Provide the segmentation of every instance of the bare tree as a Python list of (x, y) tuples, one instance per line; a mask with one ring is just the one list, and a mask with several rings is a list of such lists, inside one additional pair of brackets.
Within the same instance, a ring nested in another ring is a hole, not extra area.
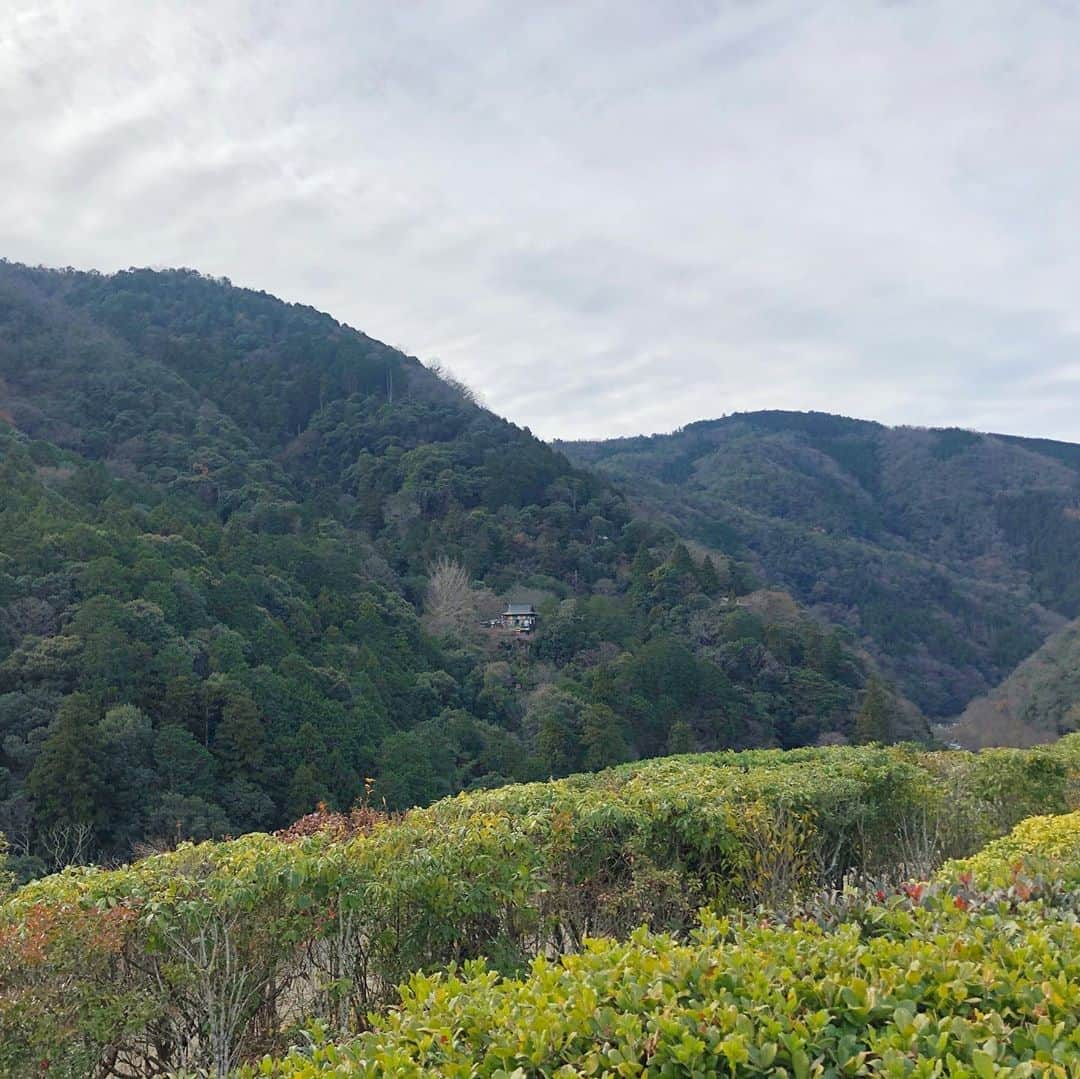
[(425, 600), (425, 620), (428, 630), (436, 634), (461, 634), (476, 622), (476, 598), (471, 587), (469, 575), (465, 567), (453, 559), (442, 556), (430, 568), (429, 584)]
[(89, 862), (94, 846), (93, 828), (88, 824), (83, 822), (58, 823), (38, 834), (38, 841), (49, 863), (56, 871), (71, 865), (83, 865)]
[(429, 371), (436, 375), (443, 384), (448, 387), (458, 397), (466, 403), (482, 407), (482, 401), (479, 394), (471, 387), (455, 375), (440, 360), (433, 360), (426, 365)]

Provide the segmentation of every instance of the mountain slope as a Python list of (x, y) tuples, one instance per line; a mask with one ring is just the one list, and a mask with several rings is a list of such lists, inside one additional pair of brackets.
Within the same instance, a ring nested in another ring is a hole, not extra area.
[[(872, 659), (782, 596), (757, 589), (737, 560), (693, 557), (671, 529), (636, 518), (621, 494), (410, 358), (314, 311), (187, 271), (91, 274), (0, 265), (0, 827), (27, 861), (124, 856), (133, 844), (278, 826), (324, 801), (346, 807), (369, 788), (397, 808), (472, 786), (548, 777), (672, 750), (925, 735), (922, 717), (882, 688)], [(510, 597), (540, 604), (541, 628), (528, 645), (481, 627), (482, 618)]]
[(977, 698), (968, 705), (956, 724), (945, 729), (943, 735), (967, 747), (976, 748), (992, 745), (1032, 745), (1052, 741), (1080, 727), (1080, 620), (1075, 620), (1049, 638), (1040, 649), (1027, 659), (1004, 681), (985, 696)]
[(1080, 446), (951, 430), (890, 429), (879, 424), (814, 413), (749, 413), (691, 425), (671, 435), (558, 445), (578, 465), (593, 467), (634, 490), (641, 510), (721, 550), (745, 559), (825, 617), (852, 630), (927, 714), (948, 717), (999, 681), (1053, 629), (1080, 612)]

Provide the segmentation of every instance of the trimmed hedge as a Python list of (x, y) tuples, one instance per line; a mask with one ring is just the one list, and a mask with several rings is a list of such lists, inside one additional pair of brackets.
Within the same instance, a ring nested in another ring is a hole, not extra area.
[[(334, 1076), (379, 1077), (672, 1076), (974, 1075), (1071, 1076), (1080, 1073), (1080, 929), (1073, 890), (1062, 903), (1034, 902), (1018, 892), (972, 893), (968, 866), (948, 866), (938, 886), (908, 886), (901, 899), (865, 904), (834, 930), (805, 920), (791, 926), (739, 925), (708, 915), (689, 944), (640, 930), (627, 942), (589, 941), (584, 952), (554, 962), (537, 958), (525, 979), (503, 979), (477, 961), (460, 972), (414, 976), (404, 989), (401, 1006), (378, 1020), (376, 1029), (345, 1045), (330, 1044), (316, 1025), (307, 1048), (244, 1070), (243, 1076), (306, 1079)], [(1080, 882), (1080, 814), (1029, 821), (971, 861), (990, 876), (1016, 872), (1016, 852), (1049, 860), (1053, 873)]]
[(1020, 823), (1007, 835), (990, 843), (981, 851), (970, 858), (949, 863), (941, 872), (948, 876), (969, 875), (982, 886), (991, 887), (1009, 883), (1021, 874), (1047, 874), (1049, 866), (1059, 884), (1070, 884), (1080, 887), (1080, 811), (1065, 815), (1032, 817)]
[(595, 775), (458, 796), (343, 842), (327, 834), (289, 840), (262, 835), (181, 848), (116, 870), (73, 869), (24, 887), (0, 908), (0, 1074), (37, 1074), (46, 1060), (53, 1075), (136, 1074), (187, 1067), (225, 1075), (242, 1061), (286, 1043), (295, 1022), (315, 1015), (337, 1033), (364, 1028), (368, 1014), (398, 1000), (398, 984), (415, 970), (431, 971), (483, 957), (502, 974), (522, 973), (533, 956), (575, 953), (591, 935), (625, 936), (641, 924), (680, 935), (692, 928), (701, 904), (720, 912), (780, 902), (839, 880), (852, 869), (925, 874), (945, 856), (964, 856), (1034, 812), (1064, 812), (1075, 798), (1080, 761), (1080, 738), (1072, 737), (1051, 748), (974, 754), (871, 748), (725, 753), (645, 762)]

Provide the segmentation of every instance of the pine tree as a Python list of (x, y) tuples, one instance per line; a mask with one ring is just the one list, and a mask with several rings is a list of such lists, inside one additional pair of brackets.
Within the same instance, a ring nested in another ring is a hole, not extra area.
[(100, 734), (98, 728), (100, 713), (91, 696), (79, 693), (67, 697), (59, 708), (56, 727), (44, 742), (27, 780), (27, 788), (34, 801), (38, 825), (45, 828), (69, 825), (85, 825), (97, 829), (108, 801), (104, 781)]
[(874, 742), (887, 743), (892, 739), (893, 727), (893, 702), (881, 679), (872, 674), (867, 681), (860, 709), (855, 718), (854, 729), (855, 742), (862, 744)]
[(696, 577), (696, 567), (686, 545), (680, 542), (676, 544), (669, 559), (669, 563), (672, 573), (678, 577)]
[(712, 596), (717, 594), (721, 588), (721, 580), (711, 556), (707, 555), (698, 571), (698, 578), (701, 589), (707, 595)]

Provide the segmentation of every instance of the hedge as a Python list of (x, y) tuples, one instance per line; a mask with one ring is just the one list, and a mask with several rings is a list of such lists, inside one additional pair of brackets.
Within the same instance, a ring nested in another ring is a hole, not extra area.
[(646, 762), (587, 777), (460, 795), (343, 841), (328, 833), (286, 839), (257, 834), (226, 842), (188, 845), (116, 870), (76, 868), (26, 886), (0, 907), (0, 1073), (64, 1075), (153, 1074), (188, 1067), (220, 1075), (287, 1042), (296, 1022), (317, 1016), (332, 1033), (363, 1029), (370, 1014), (398, 1001), (402, 979), (482, 957), (503, 974), (520, 974), (534, 956), (574, 953), (596, 934), (624, 937), (641, 924), (679, 936), (691, 930), (701, 904), (720, 912), (777, 904), (862, 871), (926, 874), (945, 857), (966, 855), (1031, 813), (1062, 812), (1075, 805), (1080, 739), (1072, 736), (1054, 747), (983, 754), (931, 753), (905, 747), (723, 753)]
[(1076, 1076), (1080, 1071), (1080, 936), (1075, 889), (1080, 877), (1080, 814), (1027, 822), (972, 860), (988, 875), (1017, 874), (1016, 852), (1040, 858), (1056, 877), (1072, 880), (1073, 889), (1035, 897), (1036, 884), (983, 893), (973, 888), (968, 866), (950, 864), (933, 885), (909, 884), (898, 896), (862, 902), (834, 929), (804, 918), (793, 925), (740, 925), (708, 914), (689, 944), (641, 929), (626, 942), (591, 940), (583, 952), (554, 961), (538, 958), (525, 978), (506, 980), (477, 961), (456, 972), (414, 976), (403, 989), (401, 1006), (378, 1019), (375, 1031), (336, 1046), (316, 1024), (304, 1048), (244, 1070), (241, 1075), (294, 1079), (403, 1077), (656, 1076), (774, 1075), (798, 1077), (848, 1075), (923, 1076)]

